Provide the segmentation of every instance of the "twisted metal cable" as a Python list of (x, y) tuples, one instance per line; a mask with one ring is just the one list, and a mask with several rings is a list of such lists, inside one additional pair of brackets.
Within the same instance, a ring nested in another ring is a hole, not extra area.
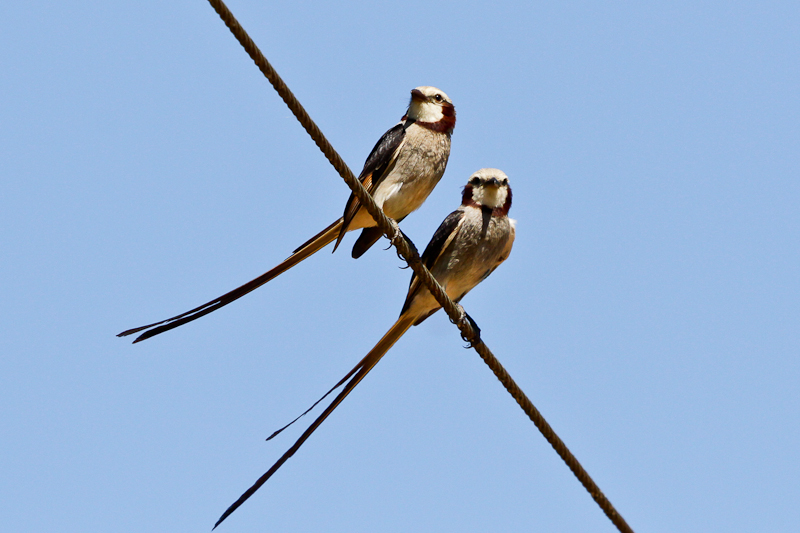
[(297, 119), (375, 221), (380, 229), (396, 248), (398, 254), (420, 278), (447, 314), (450, 319), (459, 328), (462, 337), (476, 351), (562, 459), (619, 531), (625, 533), (634, 533), (629, 526), (567, 447), (481, 339), (479, 330), (460, 305), (452, 301), (441, 286), (422, 263), (415, 246), (399, 229), (396, 222), (386, 216), (371, 196), (327, 139), (233, 15), (222, 0), (209, 0), (209, 2)]

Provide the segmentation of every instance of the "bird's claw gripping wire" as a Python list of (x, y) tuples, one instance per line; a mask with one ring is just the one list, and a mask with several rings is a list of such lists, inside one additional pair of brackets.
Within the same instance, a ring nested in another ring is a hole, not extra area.
[(399, 243), (404, 237), (404, 236), (400, 228), (398, 223), (393, 219), (389, 217), (389, 222), (392, 227), (393, 236), (390, 239), (391, 244), (397, 247)]
[[(460, 318), (456, 321), (451, 321), (458, 326), (461, 333), (461, 338), (469, 344), (465, 348), (471, 348), (481, 341), (480, 336), (481, 330), (476, 323), (460, 304), (456, 303), (458, 307)], [(470, 326), (474, 334), (470, 336), (465, 330), (469, 328)]]
[(413, 256), (418, 257), (419, 255), (414, 243), (403, 233), (399, 226), (398, 222), (391, 218), (388, 219), (393, 229), (393, 234), (390, 240), (390, 246), (394, 245), (396, 252), (401, 259), (404, 259), (401, 254), (401, 243), (404, 241), (410, 249)]

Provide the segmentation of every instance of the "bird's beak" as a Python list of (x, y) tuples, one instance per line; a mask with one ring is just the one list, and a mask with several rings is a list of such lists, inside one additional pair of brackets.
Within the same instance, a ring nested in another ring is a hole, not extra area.
[(496, 178), (491, 178), (485, 182), (485, 185), (491, 186), (496, 188), (500, 186), (500, 181)]
[(422, 102), (427, 100), (427, 98), (421, 91), (417, 89), (413, 89), (411, 92), (411, 97), (412, 101)]

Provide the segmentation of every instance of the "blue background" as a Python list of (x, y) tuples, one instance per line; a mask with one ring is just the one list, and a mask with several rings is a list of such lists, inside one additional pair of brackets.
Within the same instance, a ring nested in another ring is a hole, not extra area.
[[(403, 230), (422, 248), (445, 215), (456, 207), (469, 174), (485, 165), (504, 169), (513, 184), (517, 240), (510, 259), (462, 302), (483, 329), (484, 339), (636, 531), (795, 531), (800, 520), (800, 352), (800, 100), (800, 3), (790, 2), (529, 2), (275, 3), (233, 0), (228, 5), (356, 173), (379, 136), (402, 116), (412, 87), (432, 84), (448, 92), (459, 112), (447, 174), (423, 208), (403, 222)], [(46, 2), (33, 0), (0, 6), (0, 299), (0, 423), (0, 513), (6, 531), (208, 531), (222, 512), (300, 435), (302, 423), (269, 444), (263, 439), (308, 406), (366, 353), (398, 316), (410, 274), (393, 253), (377, 246), (357, 262), (348, 257), (353, 235), (334, 256), (330, 248), (234, 305), (135, 347), (115, 333), (187, 310), (257, 276), (340, 215), (349, 191), (206, 2)], [(218, 531), (614, 531), (611, 524), (474, 352), (464, 349), (456, 329), (439, 313), (407, 335), (274, 478), (222, 525)]]

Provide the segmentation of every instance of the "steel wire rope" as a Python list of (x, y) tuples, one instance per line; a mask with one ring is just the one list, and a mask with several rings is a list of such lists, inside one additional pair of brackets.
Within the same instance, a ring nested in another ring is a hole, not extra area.
[(462, 337), (479, 355), (562, 459), (618, 530), (624, 533), (634, 533), (630, 527), (579, 462), (490, 350), (480, 338), (480, 330), (460, 305), (451, 300), (440, 285), (421, 262), (415, 246), (399, 229), (396, 223), (386, 216), (333, 147), (222, 0), (208, 0), (220, 17), (271, 84), (315, 143), (377, 223), (379, 228), (395, 247), (398, 254), (421, 279), (454, 324), (459, 328)]

